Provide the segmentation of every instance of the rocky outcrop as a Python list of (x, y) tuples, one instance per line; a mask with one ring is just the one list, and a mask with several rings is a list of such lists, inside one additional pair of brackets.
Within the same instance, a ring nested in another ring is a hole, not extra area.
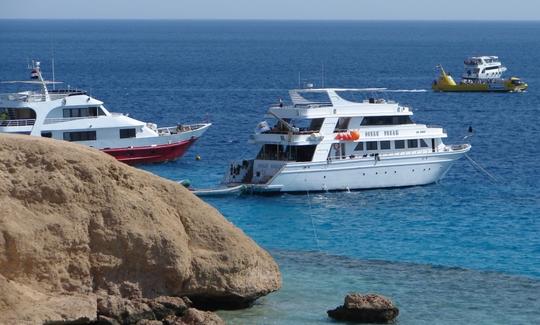
[(261, 296), (278, 289), (281, 283), (278, 267), (269, 254), (259, 247), (240, 230), (226, 220), (213, 208), (197, 198), (182, 186), (118, 162), (113, 158), (96, 150), (69, 143), (26, 136), (0, 135), (0, 270), (0, 323), (7, 320), (23, 320), (28, 323), (82, 319), (95, 319), (100, 301), (110, 296), (135, 301), (142, 298), (153, 299), (162, 296), (189, 297), (197, 308), (234, 308), (245, 307)]
[(139, 325), (180, 325), (184, 324), (197, 325), (204, 325), (208, 324), (219, 325), (225, 324), (221, 318), (212, 312), (201, 311), (191, 307), (192, 303), (188, 298), (171, 297), (161, 296), (154, 299), (138, 298), (125, 299), (115, 296), (107, 296), (98, 298), (97, 324), (102, 325), (134, 324)]
[(352, 293), (347, 295), (345, 298), (344, 305), (337, 307), (336, 309), (327, 311), (328, 315), (335, 320), (362, 323), (392, 323), (399, 314), (399, 309), (395, 307), (391, 300), (383, 296), (376, 294), (361, 295)]

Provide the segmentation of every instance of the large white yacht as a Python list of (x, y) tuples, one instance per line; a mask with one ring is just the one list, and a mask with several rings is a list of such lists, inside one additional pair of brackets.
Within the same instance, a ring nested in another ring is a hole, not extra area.
[(236, 161), (228, 166), (223, 182), (229, 186), (245, 184), (255, 192), (294, 192), (363, 189), (419, 185), (433, 183), (442, 178), (454, 162), (471, 149), (469, 144), (445, 145), (442, 140), (448, 136), (442, 127), (414, 123), (411, 118), (412, 110), (395, 102), (372, 98), (357, 102), (344, 98), (346, 94), (366, 89), (326, 89), (299, 89), (290, 91), (291, 105), (280, 104), (269, 108), (266, 118), (272, 118), (274, 123), (261, 122), (250, 139), (251, 143), (258, 145), (260, 149), (255, 159)]
[(39, 62), (32, 62), (32, 80), (26, 81), (9, 81), (3, 83), (12, 83), (33, 84), (40, 87), (38, 91), (33, 90), (6, 94), (0, 94), (0, 132), (7, 133), (27, 134), (32, 136), (45, 137), (75, 142), (99, 149), (126, 163), (132, 164), (175, 160), (184, 154), (187, 149), (206, 131), (211, 124), (207, 123), (188, 125), (179, 125), (172, 127), (158, 128), (155, 124), (142, 122), (119, 113), (111, 113), (105, 108), (104, 103), (90, 96), (84, 91), (72, 89), (57, 90), (53, 89), (48, 89), (47, 85), (59, 83), (54, 81), (45, 81), (42, 75)]

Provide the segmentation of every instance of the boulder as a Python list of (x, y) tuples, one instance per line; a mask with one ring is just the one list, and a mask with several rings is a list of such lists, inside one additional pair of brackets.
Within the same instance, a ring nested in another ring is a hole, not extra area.
[[(30, 325), (48, 321), (68, 321), (83, 318), (96, 319), (99, 299), (101, 308), (122, 308), (147, 313), (144, 305), (132, 305), (138, 301), (152, 309), (143, 299), (153, 299), (161, 296), (174, 297), (189, 297), (196, 308), (239, 308), (248, 306), (256, 299), (278, 289), (281, 284), (279, 269), (271, 256), (215, 210), (180, 185), (118, 162), (113, 158), (97, 150), (72, 143), (28, 136), (0, 135), (0, 322), (25, 319)], [(180, 302), (155, 300), (156, 305), (167, 306)]]
[(375, 294), (370, 294), (364, 295), (352, 293), (347, 295), (345, 298), (344, 305), (340, 306), (333, 310), (328, 310), (327, 312), (330, 317), (336, 320), (361, 323), (392, 323), (399, 314), (399, 309), (393, 304), (391, 300), (381, 295)]

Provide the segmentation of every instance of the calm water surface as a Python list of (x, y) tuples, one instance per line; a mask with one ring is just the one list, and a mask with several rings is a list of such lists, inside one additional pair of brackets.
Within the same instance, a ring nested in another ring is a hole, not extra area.
[[(303, 195), (247, 196), (206, 199), (277, 258), (284, 276), (283, 290), (262, 299), (251, 310), (221, 313), (233, 324), (296, 324), (329, 323), (324, 311), (338, 305), (348, 291), (378, 292), (393, 298), (401, 309), (400, 324), (540, 324), (540, 200), (539, 185), (540, 130), (538, 114), (540, 110), (540, 23), (398, 22), (106, 21), (0, 21), (0, 80), (27, 79), (26, 59), (40, 58), (46, 72), (53, 52), (56, 60), (56, 78), (72, 86), (85, 88), (113, 111), (130, 113), (133, 117), (166, 125), (208, 119), (215, 124), (184, 158), (176, 162), (141, 167), (173, 181), (188, 178), (198, 187), (210, 187), (219, 183), (229, 160), (252, 157), (258, 149), (247, 144), (248, 138), (270, 104), (287, 97), (287, 90), (298, 86), (298, 78), (320, 85), (322, 64), (325, 71), (325, 85), (339, 87), (385, 87), (402, 90), (427, 90), (436, 74), (434, 67), (441, 63), (456, 76), (460, 74), (464, 57), (476, 54), (498, 55), (511, 73), (528, 81), (531, 90), (520, 94), (446, 94), (427, 91), (387, 93), (383, 96), (412, 106), (417, 121), (444, 126), (448, 132), (447, 143), (459, 143), (471, 124), (475, 130), (470, 156), (501, 181), (495, 184), (464, 160), (458, 161), (440, 183), (421, 187)], [(195, 154), (201, 155), (202, 161), (194, 161)], [(2, 92), (12, 90), (4, 84)]]

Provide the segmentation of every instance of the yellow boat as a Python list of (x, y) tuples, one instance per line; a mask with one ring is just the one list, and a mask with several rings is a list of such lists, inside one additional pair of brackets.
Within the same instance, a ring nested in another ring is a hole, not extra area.
[(456, 83), (452, 76), (445, 71), (443, 67), (439, 64), (440, 74), (438, 79), (433, 82), (432, 87), (433, 91), (450, 92), (521, 92), (527, 89), (528, 85), (517, 77), (512, 77), (508, 79), (502, 79), (501, 76), (506, 69), (501, 64), (497, 57), (493, 56), (485, 56), (481, 57), (472, 57), (465, 60), (465, 71), (460, 82)]

